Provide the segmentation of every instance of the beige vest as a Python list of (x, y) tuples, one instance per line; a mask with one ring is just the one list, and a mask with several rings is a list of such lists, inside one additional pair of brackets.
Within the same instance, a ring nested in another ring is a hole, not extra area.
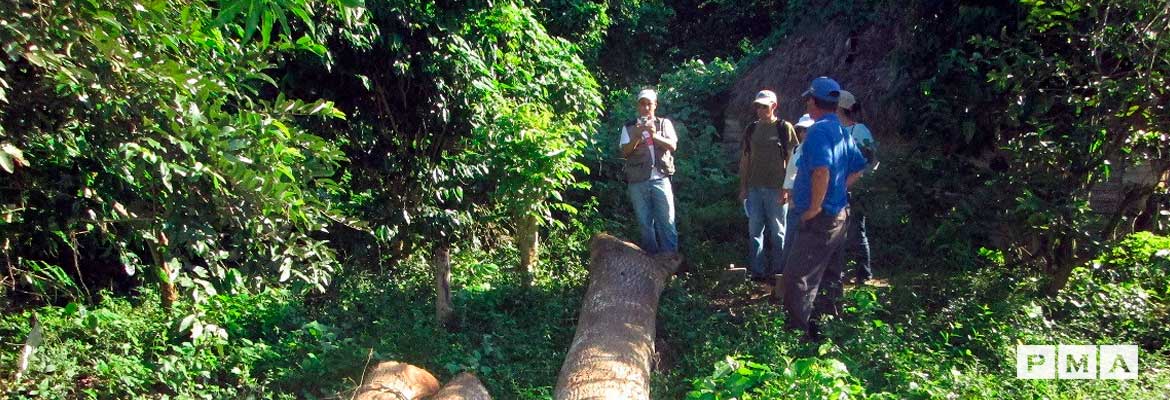
[[(668, 177), (674, 174), (675, 170), (673, 158), (673, 152), (660, 147), (655, 148), (653, 160), (648, 146), (638, 146), (626, 159), (624, 169), (628, 183), (635, 183), (649, 180), (653, 168), (657, 168), (662, 175)], [(638, 129), (636, 121), (632, 121), (624, 125), (630, 140), (642, 140), (642, 130)], [(662, 133), (663, 119), (658, 117), (655, 122), (658, 131)]]

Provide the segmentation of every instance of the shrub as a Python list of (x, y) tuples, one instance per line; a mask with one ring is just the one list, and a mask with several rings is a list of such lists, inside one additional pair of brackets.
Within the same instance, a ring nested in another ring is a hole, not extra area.
[(1146, 349), (1152, 351), (1162, 349), (1170, 335), (1170, 272), (1170, 237), (1158, 236), (1148, 232), (1140, 232), (1131, 235), (1087, 265), (1074, 270), (1068, 286), (1053, 304), (1057, 314), (1071, 327), (1091, 338), (1141, 344)]

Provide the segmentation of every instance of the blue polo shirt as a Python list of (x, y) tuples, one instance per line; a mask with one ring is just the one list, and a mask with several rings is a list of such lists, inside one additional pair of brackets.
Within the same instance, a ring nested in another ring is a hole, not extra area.
[(797, 162), (797, 174), (793, 189), (795, 212), (802, 213), (810, 208), (812, 184), (811, 182), (812, 170), (821, 167), (828, 167), (829, 177), (827, 192), (822, 207), (822, 212), (829, 215), (836, 215), (849, 204), (846, 183), (848, 175), (863, 170), (867, 162), (854, 142), (843, 129), (836, 114), (826, 114), (820, 118), (809, 128), (806, 140), (801, 146), (802, 155)]

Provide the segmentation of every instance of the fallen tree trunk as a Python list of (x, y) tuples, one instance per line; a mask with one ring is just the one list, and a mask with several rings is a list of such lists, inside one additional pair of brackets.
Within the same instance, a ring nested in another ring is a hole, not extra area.
[(435, 396), (428, 400), (491, 400), (491, 397), (480, 381), (472, 374), (465, 372), (457, 376), (446, 384)]
[(581, 307), (576, 334), (559, 374), (555, 394), (556, 400), (599, 399), (629, 400), (634, 399), (649, 399), (650, 370), (654, 347), (655, 322), (659, 298), (667, 280), (679, 266), (680, 258), (675, 254), (650, 256), (634, 245), (603, 233), (594, 237), (591, 244), (590, 282)]
[(436, 378), (424, 369), (409, 364), (392, 361), (379, 363), (369, 371), (362, 385), (357, 390), (354, 396), (354, 400), (411, 400), (425, 398), (434, 394), (439, 390), (439, 383)]

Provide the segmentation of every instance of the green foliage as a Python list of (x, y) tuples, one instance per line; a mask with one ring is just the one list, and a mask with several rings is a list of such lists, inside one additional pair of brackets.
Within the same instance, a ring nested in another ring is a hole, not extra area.
[(351, 162), (343, 167), (352, 187), (334, 194), (348, 214), (371, 223), (374, 235), (349, 235), (345, 250), (360, 264), (380, 266), (382, 255), (402, 258), (424, 243), (495, 240), (512, 227), (511, 219), (526, 215), (538, 217), (545, 224), (560, 222), (576, 208), (563, 200), (563, 192), (576, 185), (575, 172), (584, 169), (577, 159), (585, 144), (584, 135), (595, 127), (600, 101), (596, 82), (581, 60), (579, 46), (549, 34), (526, 2), (510, 1), (419, 5), (412, 1), (370, 3), (363, 20), (346, 22), (334, 17), (317, 25), (328, 36), (330, 60), (300, 59), (288, 66), (282, 86), (293, 92), (318, 93), (354, 110), (349, 120), (325, 125)]
[[(24, 266), (23, 258), (58, 265), (72, 264), (81, 280), (85, 275), (134, 276), (144, 259), (149, 266), (175, 265), (162, 279), (181, 283), (201, 297), (260, 283), (277, 283), (291, 280), (323, 290), (335, 266), (332, 250), (312, 235), (338, 216), (316, 193), (333, 185), (329, 178), (343, 156), (332, 144), (294, 123), (299, 118), (345, 118), (329, 101), (305, 101), (270, 91), (274, 80), (266, 73), (282, 55), (312, 46), (311, 36), (294, 42), (288, 23), (277, 38), (268, 34), (279, 10), (301, 13), (311, 5), (291, 2), (252, 2), (250, 8), (264, 7), (261, 44), (232, 37), (240, 23), (204, 3), (87, 1), (48, 6), (37, 3), (8, 3), (0, 8), (8, 58), (2, 80), (15, 89), (1, 107), (5, 147), (24, 153), (7, 184), (2, 203), (16, 205), (4, 222), (6, 249)], [(80, 269), (81, 262), (115, 267), (86, 272)], [(251, 31), (256, 14), (250, 13), (246, 31)], [(55, 250), (69, 247), (69, 259)]]
[[(93, 0), (49, 5), (28, 1), (0, 4), (0, 170), (1, 297), (0, 336), (15, 345), (28, 335), (30, 316), (39, 317), (46, 336), (23, 379), (0, 383), (4, 396), (15, 398), (345, 398), (360, 379), (368, 361), (401, 360), (421, 365), (444, 379), (473, 370), (498, 399), (548, 399), (570, 340), (587, 275), (588, 239), (597, 232), (635, 230), (614, 145), (622, 124), (634, 115), (632, 96), (642, 83), (660, 88), (660, 114), (672, 119), (681, 138), (675, 182), (680, 232), (692, 275), (673, 280), (662, 295), (653, 391), (655, 398), (1165, 398), (1170, 288), (1166, 237), (1138, 233), (1113, 246), (1110, 227), (1094, 214), (1086, 194), (1123, 164), (1158, 163), (1166, 155), (1166, 36), (1158, 4), (1137, 2), (920, 2), (912, 5), (911, 50), (904, 57), (914, 154), (886, 159), (867, 197), (879, 271), (894, 271), (890, 287), (849, 290), (842, 315), (824, 320), (825, 343), (800, 344), (776, 305), (748, 300), (750, 288), (713, 281), (726, 264), (741, 262), (743, 218), (719, 129), (724, 96), (735, 80), (789, 33), (828, 21), (854, 27), (872, 23), (878, 1), (528, 1), (472, 2), (253, 0), (127, 3)], [(1126, 343), (1141, 343), (1143, 374), (1136, 382), (1014, 380), (1015, 344)], [(546, 261), (527, 288), (508, 272), (520, 257), (500, 239), (521, 216), (537, 216), (547, 224)], [(450, 332), (435, 323), (431, 271), (416, 247), (443, 242), (453, 247), (453, 298), (458, 329)], [(1075, 265), (1067, 289), (1052, 301), (1036, 296), (1048, 282), (1030, 271), (1041, 264), (1055, 277), (1063, 265)], [(142, 282), (174, 282), (190, 294), (165, 312), (153, 299), (160, 294)], [(17, 354), (0, 351), (0, 375), (10, 376)]]
[[(217, 397), (291, 398), (271, 392), (272, 376), (264, 374), (264, 365), (290, 355), (283, 348), (269, 346), (264, 339), (281, 337), (285, 340), (297, 340), (299, 311), (288, 306), (289, 295), (279, 292), (265, 292), (257, 295), (223, 296), (211, 298), (202, 305), (187, 304), (210, 313), (208, 322), (188, 327), (172, 323), (154, 301), (138, 303), (112, 297), (91, 307), (75, 303), (62, 307), (45, 307), (36, 311), (45, 332), (44, 342), (34, 353), (26, 381), (14, 382), (3, 388), (10, 398), (75, 398), (79, 399), (141, 397), (149, 393), (181, 399)], [(0, 331), (6, 337), (25, 337), (29, 312), (6, 315), (0, 322)], [(1, 357), (6, 369), (15, 364), (14, 354), (7, 352)], [(305, 342), (299, 346), (316, 346), (316, 343)], [(154, 295), (147, 290), (143, 297)]]
[[(175, 308), (200, 317), (188, 321), (171, 319), (154, 303), (150, 290), (131, 300), (103, 294), (107, 300), (92, 306), (77, 304), (36, 309), (47, 335), (23, 381), (1, 388), (9, 398), (211, 397), (299, 398), (344, 397), (360, 377), (367, 360), (403, 360), (423, 366), (444, 381), (462, 371), (474, 371), (497, 398), (536, 399), (549, 397), (574, 330), (574, 316), (584, 290), (584, 241), (598, 226), (583, 225), (559, 234), (576, 244), (550, 252), (551, 262), (567, 271), (524, 288), (503, 269), (516, 262), (514, 253), (462, 249), (453, 253), (454, 299), (460, 329), (451, 333), (434, 323), (429, 267), (420, 258), (402, 262), (397, 279), (361, 272), (340, 276), (332, 293), (307, 299), (285, 290), (215, 296), (202, 303), (180, 302)], [(654, 398), (840, 398), (970, 398), (1047, 396), (1053, 398), (1157, 398), (1170, 383), (1164, 351), (1147, 350), (1142, 353), (1143, 376), (1139, 381), (1028, 381), (1014, 379), (1014, 344), (1124, 342), (1128, 331), (1105, 330), (1085, 335), (1074, 322), (1044, 312), (1063, 308), (1032, 299), (1037, 281), (1016, 279), (999, 269), (980, 273), (947, 277), (916, 274), (892, 277), (893, 287), (849, 291), (842, 316), (825, 322), (826, 343), (803, 345), (784, 325), (783, 311), (767, 302), (744, 304), (745, 287), (734, 287), (730, 293), (700, 289), (706, 283), (694, 278), (675, 279), (663, 293), (659, 314), (660, 362), (653, 381)], [(1166, 239), (1142, 235), (1110, 252), (1122, 277), (1129, 271), (1144, 280), (1165, 278), (1135, 262), (1159, 256)], [(0, 317), (0, 337), (25, 338), (29, 311)], [(1114, 303), (1091, 303), (1092, 290), (1068, 290), (1067, 298), (1093, 305), (1095, 315), (1107, 315)], [(0, 374), (9, 375), (16, 353), (0, 352)]]
[[(1115, 167), (1151, 166), (1156, 177), (1165, 171), (1163, 160), (1170, 148), (1167, 134), (1170, 122), (1163, 110), (1169, 64), (1163, 49), (1170, 41), (1158, 26), (1166, 26), (1161, 7), (1143, 2), (1090, 2), (1064, 1), (977, 5), (951, 5), (943, 11), (923, 6), (924, 24), (914, 27), (921, 33), (905, 62), (909, 67), (929, 65), (912, 98), (913, 139), (924, 146), (903, 187), (914, 213), (945, 222), (936, 233), (937, 243), (966, 242), (977, 248), (995, 242), (1010, 263), (1037, 266), (1050, 278), (1049, 294), (1062, 288), (1069, 270), (1090, 258), (1103, 243), (1114, 239), (1118, 222), (1135, 199), (1123, 200), (1117, 210), (1105, 210), (1089, 202), (1091, 193), (1112, 177)], [(938, 63), (923, 63), (923, 57), (935, 59)]]
[(1053, 305), (1054, 311), (1068, 327), (1076, 329), (1085, 336), (1107, 338), (1121, 342), (1141, 344), (1147, 351), (1156, 351), (1164, 348), (1170, 329), (1165, 322), (1170, 316), (1170, 238), (1154, 235), (1148, 232), (1139, 232), (1128, 237), (1087, 265), (1074, 270), (1069, 285)]
[(783, 359), (776, 368), (748, 360), (730, 357), (717, 365), (711, 377), (696, 382), (695, 389), (687, 394), (687, 400), (755, 399), (792, 398), (871, 398), (850, 374), (847, 367), (840, 361), (829, 358), (813, 358)]
[(495, 189), (490, 193), (493, 205), (504, 210), (498, 215), (508, 219), (525, 215), (537, 217), (541, 221), (553, 221), (552, 209), (574, 214), (575, 208), (563, 201), (561, 193), (572, 186), (577, 171), (588, 171), (578, 160), (587, 142), (585, 134), (594, 128), (600, 107), (597, 85), (567, 41), (547, 36), (531, 12), (513, 4), (492, 9), (470, 16), (462, 35), (478, 38), (478, 48), (452, 48), (452, 53), (462, 57), (472, 73), (457, 77), (458, 87), (464, 87), (461, 108), (469, 110), (473, 128), (465, 150), (456, 156), (458, 165), (482, 165), (485, 172), (479, 181)]
[(601, 2), (589, 0), (540, 0), (534, 2), (536, 6), (536, 11), (541, 17), (543, 24), (550, 34), (573, 42), (581, 49), (584, 60), (591, 65), (596, 64), (603, 44), (608, 31), (613, 22), (609, 15), (607, 8), (609, 2)]
[(609, 1), (607, 14), (612, 21), (608, 30), (596, 64), (604, 85), (612, 90), (620, 90), (627, 86), (655, 81), (661, 76), (669, 73), (683, 63), (693, 60), (709, 60), (718, 58), (737, 57), (747, 52), (743, 45), (766, 37), (805, 14), (804, 10), (795, 13), (785, 12), (784, 4), (791, 3), (756, 0), (695, 0), (673, 1), (649, 0)]

